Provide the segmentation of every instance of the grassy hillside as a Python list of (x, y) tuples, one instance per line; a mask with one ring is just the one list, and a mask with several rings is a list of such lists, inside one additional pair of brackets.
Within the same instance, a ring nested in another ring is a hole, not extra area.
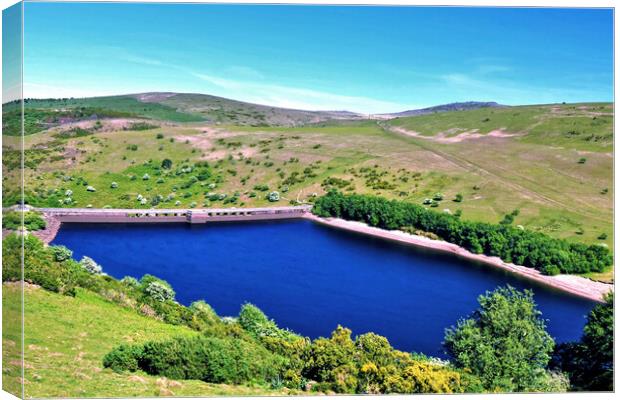
[[(25, 134), (29, 135), (68, 122), (101, 118), (116, 118), (131, 117), (180, 122), (202, 121), (202, 116), (179, 112), (174, 108), (156, 103), (145, 103), (131, 96), (110, 96), (80, 99), (26, 99), (24, 103), (24, 126)], [(15, 102), (3, 104), (3, 135), (20, 135), (21, 104)]]
[[(174, 381), (145, 374), (141, 372), (119, 374), (102, 367), (102, 357), (121, 343), (134, 344), (154, 340), (164, 340), (173, 337), (198, 335), (187, 327), (170, 325), (138, 314), (134, 311), (109, 302), (94, 293), (80, 289), (75, 297), (65, 296), (28, 285), (25, 295), (25, 397), (117, 397), (196, 396), (285, 394), (285, 392), (259, 387), (236, 386), (211, 384), (200, 381)], [(4, 361), (3, 380), (4, 389), (12, 393), (19, 393), (20, 370), (16, 348), (19, 344), (19, 325), (4, 325), (3, 340), (3, 357)], [(19, 296), (18, 286), (11, 284), (3, 284), (3, 316), (5, 320), (19, 320), (20, 303), (10, 300)]]
[(254, 104), (213, 96), (201, 94), (156, 94), (137, 95), (142, 101), (157, 102), (162, 105), (169, 106), (186, 113), (197, 114), (214, 123), (256, 126), (297, 126), (334, 119), (357, 118), (356, 114), (347, 112), (311, 111), (288, 109)]
[(400, 127), (427, 136), (442, 135), (446, 137), (453, 137), (466, 132), (474, 132), (484, 134), (499, 130), (520, 135), (522, 141), (546, 145), (573, 147), (583, 150), (596, 151), (611, 151), (613, 140), (613, 105), (609, 103), (589, 103), (583, 104), (528, 106), (497, 108), (484, 108), (473, 110), (431, 114), (419, 116), (399, 118), (389, 121), (389, 125)]

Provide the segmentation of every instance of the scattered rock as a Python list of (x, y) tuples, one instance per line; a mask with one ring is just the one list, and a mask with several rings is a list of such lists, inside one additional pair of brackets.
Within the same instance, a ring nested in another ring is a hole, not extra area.
[(128, 379), (129, 381), (134, 382), (146, 383), (148, 382), (146, 378), (140, 376), (134, 375), (132, 375), (128, 377)]

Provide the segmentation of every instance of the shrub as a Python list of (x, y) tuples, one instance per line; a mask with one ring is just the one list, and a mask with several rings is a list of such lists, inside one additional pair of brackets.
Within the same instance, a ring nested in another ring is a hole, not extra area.
[(546, 265), (541, 268), (541, 272), (546, 275), (551, 275), (549, 276), (557, 275), (561, 273), (560, 268), (555, 265), (547, 264), (549, 265)]
[(213, 383), (241, 384), (246, 383), (266, 383), (277, 377), (281, 371), (284, 360), (280, 357), (274, 355), (257, 344), (240, 339), (207, 337), (202, 335), (187, 338), (177, 338), (162, 342), (148, 342), (140, 346), (125, 346), (117, 348), (104, 357), (104, 366), (117, 370), (130, 370), (136, 366), (140, 369), (152, 375), (161, 375), (173, 379), (195, 379)]
[[(46, 225), (45, 219), (39, 213), (31, 211), (23, 212), (24, 226), (28, 231), (34, 231), (38, 230), (45, 229)], [(3, 214), (2, 225), (3, 229), (16, 230), (20, 229), (22, 222), (22, 212), (10, 211)]]
[(455, 195), (454, 202), (462, 202), (463, 200), (463, 195), (460, 193), (458, 193)]
[(81, 267), (85, 269), (87, 271), (92, 274), (101, 274), (102, 272), (102, 267), (96, 263), (93, 259), (87, 256), (83, 256), (79, 263)]
[(168, 300), (173, 300), (175, 296), (175, 293), (171, 286), (165, 281), (154, 276), (149, 274), (146, 274), (141, 278), (140, 283), (140, 288), (143, 293), (149, 298), (153, 299), (153, 300), (162, 302)]
[(149, 180), (150, 178), (149, 174), (147, 173), (145, 173), (142, 178), (142, 180)]
[(247, 303), (242, 306), (239, 314), (238, 321), (242, 328), (248, 332), (253, 336), (257, 338), (264, 336), (279, 336), (279, 329), (274, 321), (270, 320), (258, 307), (250, 303)]
[(110, 186), (113, 189), (118, 188), (118, 183), (116, 182), (112, 182)]
[(163, 139), (164, 137), (163, 133), (159, 133), (156, 135), (156, 139)]
[(161, 167), (164, 169), (171, 169), (172, 165), (172, 161), (169, 159), (164, 159), (161, 164)]
[(203, 300), (192, 302), (189, 308), (196, 314), (198, 314), (208, 319), (217, 319), (218, 317), (216, 313), (210, 305)]
[[(23, 250), (23, 279), (27, 282), (39, 285), (49, 291), (71, 293), (73, 287), (77, 285), (85, 287), (94, 287), (96, 283), (92, 282), (97, 276), (89, 273), (73, 260), (68, 259), (61, 263), (55, 260), (55, 256), (51, 247), (45, 247), (42, 241), (33, 235), (23, 236), (24, 243)], [(3, 241), (2, 251), (3, 265), (3, 281), (16, 281), (22, 279), (21, 257), (22, 241), (22, 236), (16, 234), (9, 234)]]
[(67, 260), (71, 258), (73, 254), (71, 250), (66, 247), (62, 245), (57, 245), (59, 246), (50, 246), (49, 248), (52, 253), (54, 256), (55, 261), (62, 262)]
[(280, 196), (279, 192), (275, 191), (271, 191), (267, 197), (270, 202), (276, 202), (280, 200)]
[(122, 278), (120, 282), (125, 285), (134, 288), (138, 288), (140, 284), (138, 280), (136, 278), (129, 276), (124, 276), (126, 277)]
[(124, 371), (129, 371), (133, 372), (138, 370), (138, 362), (141, 358), (142, 354), (142, 348), (139, 346), (125, 345), (121, 345), (105, 355), (103, 359), (103, 365), (105, 368), (109, 368), (118, 373), (122, 373)]

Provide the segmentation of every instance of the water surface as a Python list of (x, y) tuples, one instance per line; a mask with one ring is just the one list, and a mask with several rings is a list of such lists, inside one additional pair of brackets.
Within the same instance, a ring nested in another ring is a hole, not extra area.
[(228, 223), (200, 225), (178, 224), (63, 224), (53, 244), (62, 244), (72, 249), (77, 260), (86, 254), (102, 265), (105, 272), (117, 278), (129, 275), (138, 278), (149, 273), (167, 280), (176, 289), (178, 302), (188, 305), (197, 299), (205, 299), (222, 316), (238, 314), (241, 303), (250, 302), (258, 306), (281, 326), (310, 337), (328, 336), (338, 324), (348, 327), (356, 334), (372, 331), (387, 337), (392, 345), (398, 349), (440, 356), (444, 329), (477, 308), (477, 296), (500, 285), (510, 284), (515, 287), (533, 289), (537, 303), (548, 323), (548, 331), (559, 342), (579, 339), (587, 314), (595, 303), (515, 277), (504, 271), (449, 255), (326, 227), (304, 220)]

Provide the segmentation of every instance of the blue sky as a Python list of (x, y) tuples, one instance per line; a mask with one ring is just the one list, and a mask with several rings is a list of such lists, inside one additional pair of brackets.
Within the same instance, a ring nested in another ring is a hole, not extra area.
[(205, 93), (269, 105), (309, 109), (342, 109), (370, 113), (388, 112), (467, 100), (495, 101), (512, 105), (556, 102), (611, 101), (613, 94), (613, 15), (611, 10), (470, 8), (272, 6), (126, 4), (26, 3), (25, 11), (24, 91), (27, 97), (76, 97), (156, 91), (171, 91)]

